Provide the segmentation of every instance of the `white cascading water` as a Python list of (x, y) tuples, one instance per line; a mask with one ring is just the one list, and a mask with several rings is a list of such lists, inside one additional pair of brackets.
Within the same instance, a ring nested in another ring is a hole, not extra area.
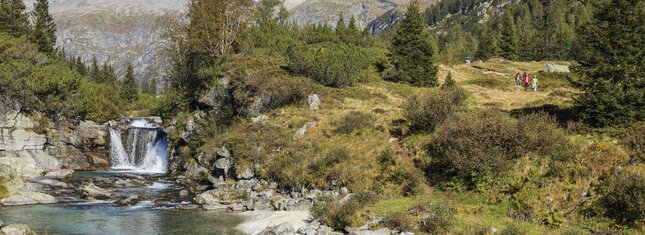
[(134, 120), (128, 129), (128, 136), (125, 148), (122, 143), (121, 130), (114, 128), (110, 128), (112, 155), (111, 160), (113, 170), (122, 171), (127, 171), (141, 173), (167, 173), (169, 154), (167, 149), (168, 141), (166, 134), (145, 120)]

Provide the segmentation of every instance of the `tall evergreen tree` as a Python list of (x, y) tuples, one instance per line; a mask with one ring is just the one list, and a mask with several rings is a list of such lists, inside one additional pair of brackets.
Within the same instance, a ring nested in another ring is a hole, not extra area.
[(37, 0), (34, 4), (34, 9), (31, 13), (34, 24), (32, 35), (32, 41), (38, 45), (40, 51), (48, 54), (52, 54), (55, 52), (56, 36), (56, 25), (53, 18), (49, 13), (49, 4), (48, 0)]
[(500, 29), (500, 33), (499, 46), (501, 50), (501, 55), (505, 58), (511, 60), (516, 60), (520, 58), (518, 58), (519, 46), (519, 41), (515, 24), (513, 16), (511, 11), (506, 11), (502, 17), (501, 22)]
[(580, 49), (577, 58), (579, 65), (578, 69), (583, 76), (582, 88), (584, 93), (577, 98), (575, 104), (580, 113), (581, 119), (594, 126), (625, 125), (635, 122), (645, 120), (645, 52), (645, 25), (642, 20), (645, 13), (645, 1), (639, 0), (610, 0), (602, 3), (594, 14), (592, 20), (580, 29), (578, 35), (578, 42)]
[(91, 65), (89, 72), (89, 77), (95, 81), (99, 81), (101, 80), (100, 75), (100, 69), (95, 55), (93, 55)]
[(124, 78), (121, 84), (121, 94), (122, 98), (128, 101), (135, 101), (138, 97), (138, 92), (137, 83), (134, 74), (133, 68), (131, 63), (128, 63), (127, 70)]
[(424, 22), (423, 17), (419, 10), (419, 1), (413, 0), (410, 4), (407, 12), (404, 18), (398, 25), (394, 36), (391, 42), (390, 55), (390, 60), (394, 67), (394, 70), (389, 79), (399, 82), (409, 83), (416, 86), (438, 86), (437, 75), (438, 68), (435, 64), (436, 49), (434, 39), (429, 33)]
[(336, 34), (341, 41), (345, 41), (345, 39), (347, 35), (348, 29), (347, 31), (347, 26), (345, 22), (344, 17), (341, 15), (336, 25), (336, 26), (335, 30)]
[(352, 16), (349, 23), (347, 28), (347, 32), (345, 40), (346, 43), (351, 44), (359, 44), (361, 40), (362, 35), (361, 31), (358, 27), (355, 16)]
[(489, 25), (484, 25), (481, 34), (479, 38), (479, 46), (476, 55), (479, 59), (485, 60), (498, 55), (500, 50), (498, 44), (496, 34)]
[(25, 12), (26, 8), (22, 0), (0, 0), (0, 33), (4, 32), (5, 33), (15, 37), (26, 36), (29, 32), (29, 27), (28, 16)]
[(86, 76), (88, 75), (87, 71), (87, 67), (85, 65), (82, 61), (81, 57), (79, 55), (77, 58), (76, 56), (75, 63), (76, 69), (82, 76)]

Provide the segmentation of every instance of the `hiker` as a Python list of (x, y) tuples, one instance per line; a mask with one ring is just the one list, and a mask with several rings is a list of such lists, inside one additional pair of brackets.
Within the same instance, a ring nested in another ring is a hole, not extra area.
[(515, 83), (518, 87), (520, 85), (521, 77), (520, 73), (518, 72), (515, 77)]
[(525, 71), (523, 80), (522, 81), (525, 91), (527, 91), (529, 86), (530, 81), (530, 77), (528, 73), (528, 72)]
[(531, 79), (532, 87), (533, 91), (535, 92), (537, 91), (538, 81), (537, 76), (534, 76), (532, 80)]

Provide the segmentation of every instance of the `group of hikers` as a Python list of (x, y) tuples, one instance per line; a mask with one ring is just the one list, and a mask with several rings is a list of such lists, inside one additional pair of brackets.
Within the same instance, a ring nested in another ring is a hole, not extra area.
[(526, 70), (521, 76), (518, 72), (515, 77), (515, 84), (519, 86), (523, 86), (526, 92), (529, 88), (529, 84), (534, 92), (538, 91), (537, 90), (538, 82), (537, 76), (532, 76), (534, 77), (529, 76), (528, 72)]

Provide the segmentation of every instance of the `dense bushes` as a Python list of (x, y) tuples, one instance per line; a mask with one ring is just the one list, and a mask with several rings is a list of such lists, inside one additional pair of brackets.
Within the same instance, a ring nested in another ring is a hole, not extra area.
[(606, 216), (613, 219), (620, 224), (634, 226), (645, 222), (645, 178), (642, 174), (625, 172), (608, 176), (603, 180), (603, 184), (600, 189), (601, 197), (598, 204), (603, 208)]
[(347, 134), (364, 129), (373, 125), (375, 118), (373, 114), (357, 111), (351, 111), (343, 116), (338, 120), (334, 124), (337, 133), (342, 133)]
[(311, 212), (313, 218), (328, 226), (340, 231), (345, 231), (346, 227), (351, 226), (356, 226), (359, 219), (356, 213), (361, 209), (368, 206), (376, 200), (376, 195), (371, 192), (364, 191), (357, 193), (348, 200), (343, 202), (329, 198), (324, 198), (313, 205)]
[(339, 87), (350, 86), (354, 83), (362, 79), (360, 76), (362, 71), (368, 68), (370, 62), (362, 48), (342, 44), (322, 43), (321, 44), (292, 46), (287, 53), (288, 67), (292, 72), (309, 77), (321, 84), (328, 86)]
[(479, 112), (460, 113), (443, 122), (439, 128), (434, 139), (431, 143), (429, 149), (434, 159), (438, 172), (450, 172), (472, 183), (477, 182), (476, 178), (499, 175), (508, 170), (514, 160), (528, 153), (533, 153), (543, 155), (558, 155), (566, 143), (566, 139), (563, 132), (558, 129), (552, 118), (544, 114), (535, 114), (522, 117), (517, 120), (510, 118), (507, 114), (495, 111), (483, 111)]
[(434, 233), (438, 233), (447, 232), (453, 225), (456, 219), (456, 208), (449, 204), (439, 203), (434, 203), (430, 206), (428, 215), (420, 221), (419, 226), (420, 230), (424, 232)]
[(645, 162), (645, 124), (637, 124), (629, 129), (626, 133), (624, 133), (621, 139), (624, 146), (626, 146), (631, 155), (633, 159), (638, 161)]
[(28, 43), (26, 39), (9, 37), (0, 35), (0, 93), (20, 102), (24, 111), (41, 112), (54, 119), (67, 118), (80, 118), (102, 122), (117, 115), (121, 109), (120, 97), (113, 95), (117, 89), (111, 85), (94, 83), (84, 78), (77, 72), (71, 69), (60, 59), (48, 56), (39, 52), (34, 44)]
[(466, 98), (466, 94), (464, 90), (458, 87), (454, 87), (430, 92), (426, 94), (412, 96), (404, 103), (403, 108), (406, 118), (412, 126), (413, 130), (434, 132), (435, 127), (451, 115), (458, 107), (462, 105)]

